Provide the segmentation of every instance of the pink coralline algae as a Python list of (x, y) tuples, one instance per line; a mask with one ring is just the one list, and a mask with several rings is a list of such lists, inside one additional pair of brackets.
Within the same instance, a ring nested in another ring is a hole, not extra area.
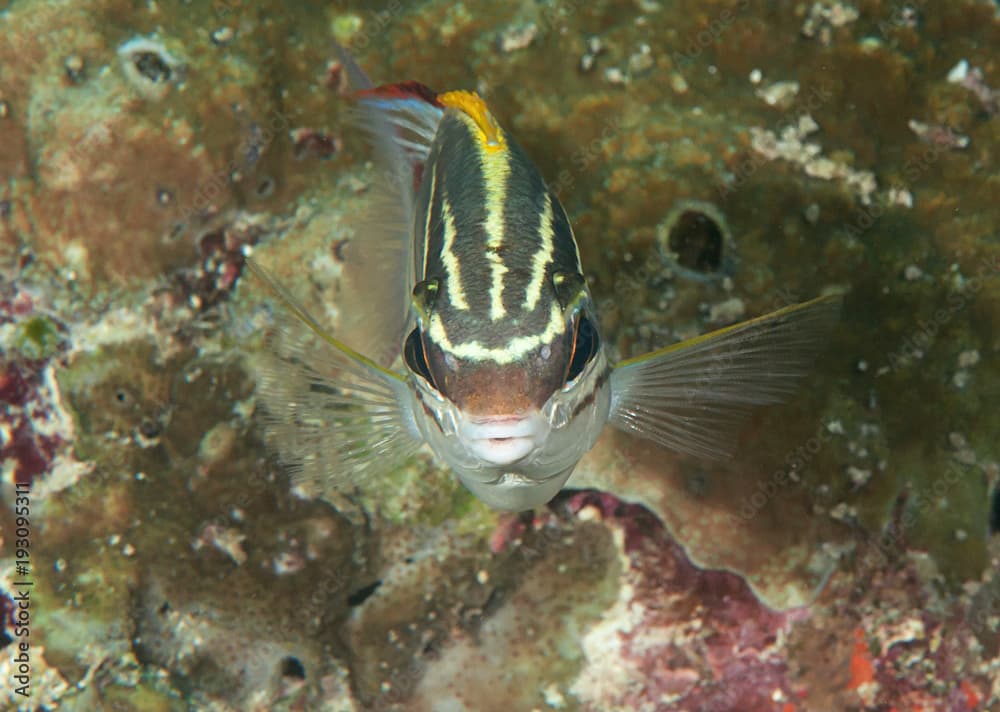
[[(45, 315), (29, 294), (11, 284), (0, 285), (0, 331), (4, 336), (5, 347), (0, 357), (0, 462), (4, 462), (5, 477), (10, 477), (3, 484), (25, 483), (37, 488), (37, 481), (57, 471), (71, 478), (88, 467), (66, 456), (73, 440), (73, 420), (64, 406), (56, 376), (56, 368), (68, 348), (64, 326)], [(53, 481), (51, 486), (60, 489), (59, 481)]]
[(30, 415), (41, 405), (28, 399), (39, 386), (39, 373), (26, 373), (21, 366), (7, 363), (0, 377), (0, 400), (6, 405), (3, 417), (3, 443), (0, 447), (0, 459), (14, 461), (14, 481), (18, 483), (31, 483), (49, 468), (56, 450), (63, 443), (58, 436), (49, 437), (40, 433), (34, 428)]
[(618, 603), (604, 615), (604, 620), (583, 638), (588, 662), (573, 689), (589, 709), (653, 709), (721, 711), (738, 709), (747, 712), (782, 710), (785, 703), (793, 706), (801, 694), (790, 678), (783, 646), (784, 633), (800, 615), (797, 611), (779, 613), (762, 606), (743, 579), (729, 572), (697, 570), (655, 517), (641, 506), (623, 503), (606, 494), (584, 493), (574, 496), (568, 505), (581, 516), (602, 518), (607, 526), (620, 532), (628, 564)]
[[(6, 347), (0, 361), (0, 402), (3, 406), (0, 416), (0, 461), (13, 461), (13, 480), (18, 483), (31, 483), (49, 469), (58, 450), (66, 443), (58, 427), (50, 427), (52, 398), (57, 398), (58, 388), (46, 358), (28, 358)], [(25, 320), (32, 310), (32, 299), (24, 293), (14, 292), (0, 300), (0, 324), (11, 333), (15, 332), (18, 324)]]
[[(729, 572), (697, 569), (652, 513), (640, 506), (626, 503), (608, 494), (588, 491), (572, 495), (565, 504), (580, 519), (602, 521), (619, 543), (623, 564), (618, 599), (581, 638), (585, 662), (571, 688), (586, 710), (637, 710), (723, 712), (800, 712), (811, 710), (974, 712), (996, 702), (987, 671), (999, 669), (1000, 659), (976, 662), (977, 649), (997, 646), (995, 633), (977, 632), (976, 621), (988, 618), (988, 611), (1000, 594), (1000, 587), (984, 584), (978, 601), (955, 608), (946, 605), (911, 561), (872, 573), (838, 574), (812, 605), (778, 612), (763, 606), (743, 579)], [(859, 599), (857, 580), (866, 580), (866, 589)]]
[(256, 243), (262, 229), (251, 220), (238, 219), (232, 223), (204, 234), (197, 240), (201, 260), (196, 267), (179, 270), (176, 277), (181, 295), (196, 310), (203, 311), (218, 304), (228, 298), (241, 275), (245, 262), (245, 250)]

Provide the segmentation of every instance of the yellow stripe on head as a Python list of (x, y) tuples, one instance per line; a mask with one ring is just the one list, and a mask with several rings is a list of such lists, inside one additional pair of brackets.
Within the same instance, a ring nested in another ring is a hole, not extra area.
[(478, 362), (488, 361), (501, 365), (516, 363), (541, 346), (552, 343), (555, 339), (565, 334), (568, 328), (565, 317), (559, 305), (553, 301), (550, 308), (549, 320), (542, 332), (514, 337), (502, 347), (490, 347), (475, 339), (455, 344), (451, 342), (440, 314), (431, 315), (426, 336), (441, 350), (458, 358)]
[(462, 91), (453, 91), (439, 94), (436, 98), (439, 103), (446, 107), (451, 107), (461, 111), (472, 119), (479, 131), (479, 138), (486, 149), (491, 151), (500, 150), (505, 147), (505, 140), (502, 132), (497, 122), (481, 97), (474, 92)]

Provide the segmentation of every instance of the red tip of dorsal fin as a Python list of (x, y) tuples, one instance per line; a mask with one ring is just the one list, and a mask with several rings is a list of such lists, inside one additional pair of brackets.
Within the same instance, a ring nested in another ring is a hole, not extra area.
[(380, 85), (372, 88), (359, 90), (354, 94), (358, 97), (373, 97), (402, 99), (409, 98), (420, 99), (436, 107), (443, 107), (437, 98), (437, 93), (422, 83), (414, 81), (407, 81), (396, 83)]

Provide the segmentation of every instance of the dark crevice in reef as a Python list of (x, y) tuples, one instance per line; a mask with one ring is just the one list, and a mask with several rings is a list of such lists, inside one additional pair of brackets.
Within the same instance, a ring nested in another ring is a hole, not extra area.
[(382, 584), (382, 580), (377, 580), (372, 583), (356, 590), (349, 594), (347, 599), (348, 605), (354, 607), (359, 606), (367, 600)]

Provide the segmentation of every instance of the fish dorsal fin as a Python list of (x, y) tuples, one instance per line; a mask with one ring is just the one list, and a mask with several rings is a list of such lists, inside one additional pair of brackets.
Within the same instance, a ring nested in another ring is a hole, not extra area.
[[(426, 162), (440, 122), (444, 115), (444, 106), (438, 102), (434, 91), (419, 82), (410, 81), (383, 85), (357, 91), (354, 97), (361, 111), (359, 126), (370, 135), (380, 159), (388, 160), (391, 165), (379, 166), (398, 174), (410, 186), (412, 195), (419, 183), (420, 167)], [(408, 171), (396, 162), (401, 158), (408, 166)]]
[(436, 102), (433, 90), (415, 82), (374, 86), (345, 51), (341, 50), (341, 57), (355, 90), (349, 121), (367, 135), (375, 151), (376, 176), (367, 213), (356, 222), (355, 236), (348, 248), (345, 266), (345, 287), (354, 294), (364, 295), (365, 308), (346, 313), (342, 327), (347, 339), (383, 366), (390, 365), (398, 355), (411, 321), (410, 304), (411, 291), (418, 280), (415, 255), (423, 255), (423, 235), (414, 233), (412, 226), (416, 193), (430, 149), (445, 110)]

